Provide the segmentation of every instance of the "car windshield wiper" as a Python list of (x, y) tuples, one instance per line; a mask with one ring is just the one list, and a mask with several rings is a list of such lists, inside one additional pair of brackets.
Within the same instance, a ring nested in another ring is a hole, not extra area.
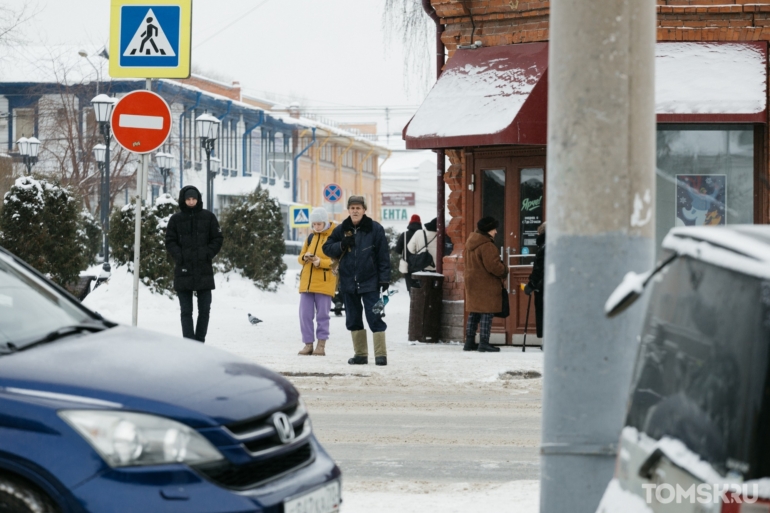
[(12, 342), (6, 342), (4, 348), (0, 345), (0, 352), (5, 353), (13, 353), (29, 349), (36, 346), (52, 342), (59, 339), (87, 331), (92, 332), (99, 332), (110, 328), (102, 324), (83, 323), (72, 325), (64, 326), (48, 333), (43, 337), (22, 345), (18, 345)]

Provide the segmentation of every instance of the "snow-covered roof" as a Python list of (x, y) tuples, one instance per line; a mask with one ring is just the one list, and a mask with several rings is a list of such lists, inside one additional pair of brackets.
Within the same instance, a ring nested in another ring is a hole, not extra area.
[(664, 239), (662, 244), (663, 248), (724, 268), (765, 279), (770, 279), (770, 225), (732, 225), (721, 227), (680, 227), (672, 229)]
[(760, 45), (749, 43), (709, 43), (697, 42), (679, 43), (668, 42), (656, 44), (655, 73), (656, 114), (749, 114), (763, 112), (766, 106), (767, 55)]
[(373, 146), (381, 150), (380, 153), (386, 153), (389, 151), (385, 145), (363, 136), (331, 125), (320, 121), (301, 116), (298, 118), (291, 116), (290, 113), (284, 110), (273, 110), (268, 111), (270, 116), (287, 124), (297, 125), (302, 127), (318, 129), (332, 135), (342, 137)]

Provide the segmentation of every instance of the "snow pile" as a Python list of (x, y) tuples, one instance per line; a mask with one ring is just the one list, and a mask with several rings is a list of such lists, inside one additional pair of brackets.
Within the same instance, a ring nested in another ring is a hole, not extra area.
[(655, 72), (656, 88), (656, 113), (661, 114), (749, 114), (763, 112), (766, 107), (766, 71), (767, 61), (765, 53), (757, 44), (747, 43), (658, 43), (656, 47)]
[[(296, 354), (302, 346), (298, 318), (299, 297), (298, 293), (297, 270), (289, 270), (275, 293), (259, 291), (252, 282), (235, 273), (216, 274), (207, 344), (229, 351), (283, 373), (309, 372), (333, 374), (362, 374), (381, 377), (404, 385), (423, 383), (463, 384), (473, 386), (498, 380), (501, 374), (514, 371), (530, 371), (543, 372), (543, 352), (534, 349), (523, 354), (519, 348), (504, 349), (498, 354), (463, 352), (461, 343), (422, 344), (408, 341), (409, 297), (401, 282), (395, 288), (400, 291), (391, 297), (385, 311), (387, 325), (388, 367), (350, 366), (346, 361), (352, 354), (352, 342), (343, 317), (331, 316), (331, 334), (326, 347), (327, 357), (301, 357)], [(131, 324), (131, 311), (133, 276), (124, 266), (114, 267), (111, 279), (97, 288), (85, 299), (84, 304), (109, 319), (124, 324)], [(153, 293), (140, 282), (138, 327), (181, 337), (178, 300)], [(540, 386), (540, 380), (522, 380), (517, 386)], [(264, 321), (255, 326), (248, 322), (248, 313)]]
[[(425, 512), (462, 513), (481, 511), (514, 512), (519, 513), (539, 513), (539, 481), (517, 481), (501, 484), (460, 483), (454, 484), (440, 484), (424, 482), (404, 483), (405, 482), (371, 483), (356, 481), (351, 482), (343, 481), (343, 511), (375, 513), (389, 513), (395, 511), (402, 513), (421, 513)], [(637, 513), (635, 510), (623, 509), (626, 513)], [(638, 513), (648, 513), (641, 510)]]
[(653, 513), (652, 509), (646, 504), (643, 498), (631, 492), (624, 490), (620, 485), (617, 479), (612, 479), (609, 484), (597, 509), (597, 513)]

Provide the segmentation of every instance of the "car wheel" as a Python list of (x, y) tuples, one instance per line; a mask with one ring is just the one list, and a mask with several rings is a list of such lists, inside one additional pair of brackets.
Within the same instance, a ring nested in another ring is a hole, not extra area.
[(45, 495), (28, 485), (16, 480), (0, 477), (0, 513), (56, 513), (57, 509)]

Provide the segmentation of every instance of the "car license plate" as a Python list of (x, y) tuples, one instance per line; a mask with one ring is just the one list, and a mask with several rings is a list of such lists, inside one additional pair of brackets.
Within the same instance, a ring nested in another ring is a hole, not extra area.
[(335, 481), (306, 494), (286, 501), (284, 503), (284, 513), (337, 513), (340, 509), (340, 497), (341, 493), (339, 481)]

